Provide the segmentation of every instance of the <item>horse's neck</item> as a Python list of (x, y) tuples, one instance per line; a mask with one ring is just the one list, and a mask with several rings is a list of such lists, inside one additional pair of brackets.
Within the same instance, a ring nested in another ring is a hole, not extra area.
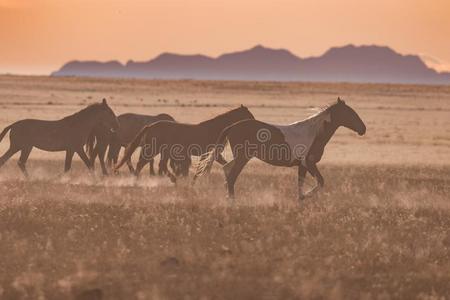
[(232, 117), (234, 116), (227, 116), (223, 115), (212, 119), (198, 124), (199, 126), (203, 127), (209, 131), (214, 131), (218, 133), (219, 133), (226, 127), (236, 122), (236, 120)]
[(74, 127), (72, 128), (77, 128), (80, 133), (85, 133), (89, 134), (96, 126), (98, 123), (98, 115), (93, 111), (86, 111), (84, 114), (80, 115), (75, 115), (68, 118), (69, 124)]
[(324, 128), (319, 134), (316, 138), (314, 145), (319, 149), (323, 149), (330, 140), (336, 131), (338, 127), (332, 123), (328, 123)]

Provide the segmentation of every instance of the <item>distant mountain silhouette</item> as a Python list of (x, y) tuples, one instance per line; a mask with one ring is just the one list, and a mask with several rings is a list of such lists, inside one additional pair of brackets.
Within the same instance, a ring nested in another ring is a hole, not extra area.
[(248, 50), (224, 54), (216, 58), (200, 55), (183, 55), (168, 53), (164, 53), (147, 62), (135, 62), (130, 60), (124, 65), (117, 61), (102, 62), (92, 61), (73, 61), (66, 64), (59, 70), (50, 75), (55, 76), (80, 76), (167, 79), (201, 79), (226, 80), (299, 81), (342, 82), (407, 83), (450, 84), (450, 73), (440, 73), (428, 67), (419, 56), (411, 55), (401, 55), (388, 47), (376, 46), (358, 46), (350, 45), (332, 48), (321, 56), (317, 57), (301, 58), (284, 49), (271, 49), (258, 45)]

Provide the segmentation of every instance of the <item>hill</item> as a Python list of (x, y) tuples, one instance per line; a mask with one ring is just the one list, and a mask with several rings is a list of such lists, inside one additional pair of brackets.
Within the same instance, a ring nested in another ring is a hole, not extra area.
[(124, 65), (117, 61), (102, 62), (94, 61), (71, 61), (52, 74), (52, 76), (82, 76), (163, 79), (236, 80), (285, 81), (353, 82), (396, 83), (450, 84), (450, 73), (440, 73), (427, 66), (418, 55), (402, 55), (388, 47), (380, 46), (357, 46), (351, 45), (331, 48), (322, 55), (317, 57), (301, 58), (284, 49), (272, 49), (258, 45), (250, 49), (224, 54), (216, 58), (209, 57), (204, 55), (183, 55), (171, 53), (164, 53), (151, 60), (142, 62), (129, 61)]

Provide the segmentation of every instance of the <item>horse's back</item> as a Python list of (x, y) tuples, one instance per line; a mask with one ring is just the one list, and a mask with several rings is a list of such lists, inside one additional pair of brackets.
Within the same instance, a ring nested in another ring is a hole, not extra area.
[(166, 120), (160, 120), (145, 126), (148, 130), (158, 131), (162, 131), (166, 133), (176, 134), (177, 136), (180, 135), (187, 133), (191, 133), (196, 130), (199, 126), (195, 124), (179, 123), (174, 121)]
[(144, 127), (155, 123), (162, 120), (169, 120), (173, 121), (174, 120), (170, 115), (164, 114), (156, 115), (156, 116), (140, 114), (130, 113), (126, 113), (118, 116), (118, 120), (120, 125), (119, 133), (119, 137), (123, 145), (128, 144)]
[(15, 144), (25, 146), (25, 145), (34, 146), (40, 149), (48, 151), (60, 151), (65, 149), (65, 146), (72, 136), (71, 127), (61, 120), (55, 121), (32, 119), (25, 119), (15, 122), (11, 126), (10, 140)]
[(248, 157), (255, 157), (272, 165), (287, 166), (293, 164), (291, 146), (287, 143), (286, 138), (281, 130), (277, 126), (257, 120), (248, 119), (236, 123), (227, 128), (225, 133), (227, 138), (230, 143), (233, 155), (239, 155), (239, 153)]
[(161, 120), (167, 120), (174, 121), (174, 118), (168, 114), (164, 113), (163, 113), (156, 115), (150, 115), (131, 113), (126, 113), (122, 114), (117, 117), (120, 123), (121, 122), (143, 122), (141, 123), (147, 122), (147, 125), (148, 124)]
[(175, 121), (161, 120), (163, 121), (158, 121), (150, 125), (145, 126), (144, 130), (145, 130), (147, 140), (156, 139), (159, 143), (168, 144), (178, 144), (187, 146), (190, 145), (195, 144), (203, 147), (205, 143), (203, 140), (207, 137), (207, 131), (202, 127), (195, 124), (189, 124), (174, 122)]
[(46, 131), (50, 131), (54, 132), (58, 131), (62, 129), (67, 129), (67, 126), (64, 126), (64, 122), (60, 120), (56, 121), (49, 120), (29, 119), (24, 119), (16, 122), (11, 125), (11, 132), (19, 133), (23, 135), (40, 133), (44, 134)]
[(278, 141), (281, 137), (281, 131), (274, 125), (257, 120), (253, 119), (247, 119), (235, 123), (228, 128), (227, 136), (232, 139), (249, 141), (258, 142), (265, 142), (271, 139), (275, 139)]
[(60, 122), (60, 120), (56, 121), (54, 120), (50, 120), (30, 119), (24, 119), (22, 120), (16, 121), (16, 122), (12, 124), (12, 126), (17, 128), (20, 127), (24, 127), (36, 125), (39, 126), (49, 126), (54, 125), (58, 122)]

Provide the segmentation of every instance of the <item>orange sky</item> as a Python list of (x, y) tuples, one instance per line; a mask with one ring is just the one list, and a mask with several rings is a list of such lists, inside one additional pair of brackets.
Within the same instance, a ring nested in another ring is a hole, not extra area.
[(302, 57), (321, 54), (331, 46), (338, 46), (350, 43), (387, 45), (402, 53), (423, 54), (440, 60), (443, 66), (450, 62), (450, 0), (244, 0), (27, 0), (0, 0), (0, 73), (46, 74), (58, 68), (68, 60), (79, 59), (112, 60), (147, 60), (164, 51), (189, 54), (200, 53), (215, 56), (224, 52), (246, 49), (258, 44), (276, 48), (285, 48)]

